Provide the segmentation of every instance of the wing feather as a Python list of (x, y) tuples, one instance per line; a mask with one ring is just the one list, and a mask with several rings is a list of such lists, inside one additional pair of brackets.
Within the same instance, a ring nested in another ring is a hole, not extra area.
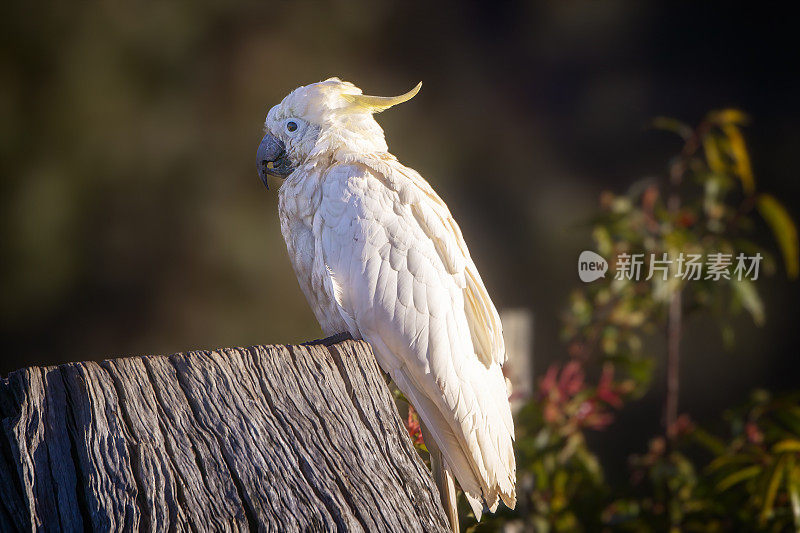
[(493, 511), (500, 497), (512, 507), (515, 500), (514, 482), (513, 429), (504, 376), (500, 367), (505, 357), (500, 320), (467, 249), (460, 231), (444, 203), (417, 173), (392, 160), (377, 166), (353, 164), (335, 166), (326, 173), (318, 213), (319, 231), (316, 263), (323, 264), (341, 313), (353, 335), (371, 342), (381, 367), (388, 372), (418, 410), (478, 515), (482, 499)]

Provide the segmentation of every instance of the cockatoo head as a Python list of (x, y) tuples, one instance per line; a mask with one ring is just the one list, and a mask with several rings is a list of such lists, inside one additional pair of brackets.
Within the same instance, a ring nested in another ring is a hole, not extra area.
[(324, 81), (297, 88), (269, 111), (265, 121), (265, 133), (257, 151), (257, 165), (259, 176), (267, 187), (267, 175), (286, 178), (299, 167), (309, 162), (313, 164), (317, 157), (380, 152), (387, 152), (383, 131), (372, 115), (414, 97), (421, 87), (421, 83), (405, 94), (394, 97), (365, 96), (360, 89), (351, 83), (342, 81), (337, 78), (331, 78)]

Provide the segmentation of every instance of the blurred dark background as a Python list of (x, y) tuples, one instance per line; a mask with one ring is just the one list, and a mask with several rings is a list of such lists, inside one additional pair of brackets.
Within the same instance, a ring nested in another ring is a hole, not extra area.
[[(0, 24), (0, 267), (1, 375), (23, 366), (234, 345), (298, 342), (321, 335), (295, 280), (278, 227), (275, 190), (266, 191), (256, 176), (254, 159), (265, 113), (294, 87), (336, 75), (375, 95), (400, 94), (422, 79), (424, 87), (416, 99), (380, 116), (391, 151), (426, 177), (450, 204), (498, 308), (527, 307), (535, 312), (535, 371), (567, 356), (559, 337), (559, 316), (578, 281), (575, 267), (579, 251), (592, 247), (587, 221), (603, 188), (621, 192), (636, 179), (665, 174), (669, 159), (681, 147), (675, 138), (645, 128), (654, 115), (669, 115), (695, 124), (710, 109), (732, 106), (745, 110), (753, 119), (746, 132), (760, 190), (774, 193), (798, 218), (800, 119), (798, 52), (793, 18), (774, 7), (745, 10), (689, 2), (664, 5), (614, 1), (416, 5), (408, 2), (238, 2), (66, 3), (30, 1), (6, 4)], [(717, 330), (701, 320), (688, 322), (680, 408), (707, 422), (755, 386), (778, 390), (798, 385), (798, 285), (777, 277), (759, 282), (768, 313), (766, 326), (757, 328), (744, 316), (735, 349), (723, 351)], [(628, 407), (595, 444), (602, 450), (640, 451), (660, 424), (661, 378), (658, 374), (651, 395)]]

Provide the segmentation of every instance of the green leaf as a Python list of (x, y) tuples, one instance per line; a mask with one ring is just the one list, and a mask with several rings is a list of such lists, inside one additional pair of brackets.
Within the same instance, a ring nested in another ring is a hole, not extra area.
[(754, 284), (749, 280), (744, 279), (740, 280), (731, 280), (731, 286), (735, 296), (741, 304), (750, 314), (757, 325), (763, 325), (765, 318), (764, 304), (756, 289)]
[(710, 472), (732, 465), (753, 463), (754, 459), (751, 455), (741, 454), (734, 454), (732, 455), (722, 455), (711, 461), (706, 469)]
[(716, 489), (721, 492), (722, 492), (741, 482), (745, 481), (758, 475), (762, 472), (762, 467), (759, 465), (754, 465), (737, 471), (725, 477), (717, 484)]
[(723, 344), (726, 350), (732, 350), (735, 345), (735, 334), (733, 326), (726, 323), (721, 325), (721, 333), (723, 341)]
[(726, 452), (726, 445), (722, 440), (697, 426), (691, 435), (693, 439), (706, 449), (715, 455), (720, 455), (720, 456)]
[(800, 434), (800, 409), (792, 407), (788, 407), (776, 411), (772, 414), (779, 422), (784, 425), (794, 434)]
[(787, 461), (787, 456), (782, 456), (775, 465), (770, 476), (764, 496), (764, 502), (760, 514), (760, 521), (762, 526), (764, 525), (771, 514), (777, 492), (783, 477), (785, 465)]
[(794, 520), (795, 529), (800, 531), (800, 469), (796, 468), (794, 457), (790, 455), (787, 461), (786, 486), (790, 501)]
[(771, 195), (763, 194), (758, 196), (757, 205), (760, 214), (770, 226), (782, 253), (788, 277), (792, 279), (796, 279), (800, 270), (800, 261), (797, 229), (791, 217), (783, 205)]
[(668, 117), (659, 116), (653, 119), (652, 123), (652, 127), (656, 129), (672, 132), (678, 135), (686, 141), (692, 136), (693, 132), (692, 128), (686, 124), (676, 119)]

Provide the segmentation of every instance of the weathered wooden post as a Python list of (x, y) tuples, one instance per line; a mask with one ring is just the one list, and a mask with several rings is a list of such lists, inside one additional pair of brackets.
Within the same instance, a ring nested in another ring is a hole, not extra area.
[(533, 396), (534, 383), (533, 366), (533, 325), (534, 321), (532, 312), (524, 308), (510, 308), (501, 310), (501, 319), (503, 326), (503, 332), (507, 354), (507, 360), (503, 370), (510, 383), (511, 394), (509, 399), (512, 411), (515, 415)]
[(432, 477), (411, 445), (381, 373), (366, 342), (345, 341), (334, 345), (262, 346), (129, 358), (18, 370), (0, 382), (0, 413), (3, 432), (0, 442), (0, 530), (123, 530), (447, 531), (448, 527)]

